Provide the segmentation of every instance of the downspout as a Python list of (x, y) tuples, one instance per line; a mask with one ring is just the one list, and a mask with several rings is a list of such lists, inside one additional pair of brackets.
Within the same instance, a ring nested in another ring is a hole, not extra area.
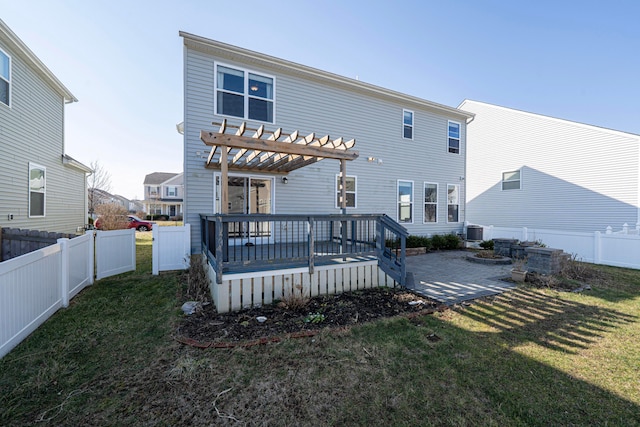
[(465, 121), (465, 134), (464, 132), (465, 140), (465, 145), (464, 168), (463, 186), (464, 188), (464, 198), (462, 201), (464, 207), (464, 211), (463, 232), (466, 237), (466, 231), (465, 226), (468, 222), (466, 205), (467, 197), (467, 180), (466, 182), (467, 174), (467, 167), (468, 145), (468, 125), (475, 119), (475, 115)]

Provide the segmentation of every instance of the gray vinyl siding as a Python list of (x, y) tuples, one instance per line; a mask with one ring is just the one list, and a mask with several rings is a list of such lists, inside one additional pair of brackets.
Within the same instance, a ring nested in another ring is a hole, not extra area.
[[(292, 132), (297, 129), (303, 136), (315, 131), (317, 137), (329, 135), (333, 138), (357, 139), (354, 150), (359, 151), (359, 159), (347, 163), (347, 176), (357, 176), (357, 209), (348, 209), (348, 213), (383, 213), (397, 219), (397, 179), (414, 181), (414, 224), (404, 224), (411, 234), (428, 235), (461, 231), (464, 216), (465, 150), (465, 120), (463, 116), (439, 114), (410, 102), (405, 104), (373, 95), (369, 92), (348, 89), (321, 81), (301, 77), (287, 69), (264, 68), (253, 64), (239, 63), (229, 58), (216, 58), (208, 54), (185, 46), (184, 82), (185, 86), (185, 220), (192, 224), (192, 250), (197, 250), (200, 244), (199, 213), (213, 213), (213, 171), (204, 168), (208, 149), (199, 139), (200, 130), (217, 130), (210, 123), (225, 118), (214, 114), (214, 63), (219, 62), (275, 77), (275, 124), (264, 124), (268, 131), (282, 126), (284, 132)], [(279, 177), (275, 181), (275, 214), (328, 214), (341, 212), (335, 206), (336, 191), (335, 176), (340, 170), (339, 161), (327, 159), (288, 174), (288, 184), (283, 185)], [(439, 183), (438, 224), (423, 224), (424, 181)], [(460, 223), (447, 223), (447, 183), (461, 186)], [(447, 123), (449, 119), (461, 123), (461, 154), (448, 154), (447, 135)], [(402, 112), (404, 108), (414, 110), (414, 140), (407, 140), (402, 138)], [(239, 124), (243, 119), (227, 117), (228, 123)], [(369, 156), (382, 160), (382, 164), (367, 161)], [(257, 127), (263, 123), (247, 121), (250, 127)]]
[[(639, 136), (466, 100), (460, 108), (477, 114), (474, 120), (468, 127), (467, 220), (473, 223), (509, 227), (524, 227), (588, 232), (603, 231), (608, 225), (618, 229), (625, 223), (634, 226), (638, 222)], [(502, 172), (521, 169), (521, 190), (501, 190)]]
[[(0, 40), (0, 47), (11, 56), (11, 108), (0, 103), (0, 226), (5, 227), (73, 233), (86, 223), (85, 188), (85, 172), (63, 165), (64, 100), (62, 95), (56, 91), (19, 56), (15, 50)], [(46, 216), (39, 218), (29, 218), (29, 193), (28, 178), (30, 162), (46, 167)], [(8, 220), (9, 213), (13, 215), (13, 220)]]

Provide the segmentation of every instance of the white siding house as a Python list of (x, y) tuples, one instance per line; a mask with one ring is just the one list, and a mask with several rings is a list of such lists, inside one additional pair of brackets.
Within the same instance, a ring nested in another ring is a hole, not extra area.
[(0, 227), (6, 227), (72, 233), (85, 225), (87, 221), (86, 175), (91, 170), (64, 153), (64, 112), (65, 104), (78, 101), (69, 91), (16, 35), (0, 19)]
[(144, 194), (145, 198), (143, 202), (144, 210), (147, 214), (154, 215), (165, 215), (172, 218), (183, 216), (183, 200), (184, 194), (183, 173), (177, 173), (155, 172), (145, 176), (144, 184)]
[[(192, 226), (192, 252), (200, 251), (200, 214), (220, 213), (220, 207), (216, 200), (216, 170), (204, 168), (209, 150), (200, 139), (200, 131), (218, 131), (212, 123), (225, 119), (234, 126), (244, 122), (255, 128), (264, 125), (266, 129), (299, 130), (301, 135), (313, 133), (356, 140), (355, 150), (359, 152), (359, 157), (347, 165), (347, 213), (383, 213), (401, 223), (411, 234), (426, 235), (461, 232), (466, 213), (464, 204), (465, 196), (466, 123), (473, 115), (463, 111), (345, 77), (187, 33), (181, 32), (184, 42), (184, 157), (185, 221)], [(230, 195), (229, 204), (230, 212), (241, 213), (304, 214), (339, 214), (337, 176), (340, 171), (339, 162), (323, 160), (283, 176), (275, 174), (254, 174), (230, 173), (229, 181), (260, 180), (267, 188), (252, 208), (239, 194), (236, 200)]]
[(523, 227), (587, 232), (604, 231), (608, 225), (618, 228), (625, 223), (633, 226), (640, 221), (639, 204), (640, 182), (640, 136), (465, 99), (458, 108), (475, 113), (475, 119), (468, 125), (467, 142), (467, 220), (472, 223), (505, 227)]

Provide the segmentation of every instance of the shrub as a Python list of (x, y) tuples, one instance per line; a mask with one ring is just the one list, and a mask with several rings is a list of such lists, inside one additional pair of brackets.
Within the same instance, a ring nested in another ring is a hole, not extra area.
[(482, 248), (488, 250), (494, 250), (494, 241), (492, 240), (484, 240), (478, 245)]
[(445, 244), (445, 249), (452, 250), (459, 249), (460, 247), (461, 241), (459, 236), (455, 234), (452, 233), (444, 236)]
[(445, 249), (447, 245), (445, 237), (442, 235), (435, 235), (431, 237), (431, 241), (432, 247), (435, 250), (440, 250)]
[(425, 236), (409, 235), (406, 240), (406, 246), (407, 248), (411, 248), (426, 247), (428, 250), (431, 246), (431, 242), (429, 238)]
[(128, 221), (127, 217), (128, 211), (121, 205), (114, 203), (105, 203), (97, 206), (95, 210), (100, 217), (100, 230), (111, 230), (124, 229), (127, 227)]
[(211, 298), (210, 295), (209, 281), (203, 264), (202, 255), (192, 255), (191, 258), (190, 266), (187, 272), (187, 281), (186, 298), (187, 300), (203, 302), (210, 302)]

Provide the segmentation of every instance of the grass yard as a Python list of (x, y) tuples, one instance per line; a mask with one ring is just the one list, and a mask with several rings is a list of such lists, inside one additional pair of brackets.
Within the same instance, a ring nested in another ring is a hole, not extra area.
[(201, 425), (363, 425), (374, 426), (407, 425), (510, 426), (587, 425), (640, 426), (640, 271), (602, 267), (613, 279), (584, 293), (560, 293), (552, 290), (527, 287), (462, 308), (413, 319), (394, 318), (339, 331), (262, 346), (224, 350), (202, 350), (182, 346), (171, 338), (179, 317), (181, 272), (151, 276), (151, 233), (138, 233), (138, 271), (99, 281), (79, 295), (0, 362), (0, 425), (126, 425), (149, 426)]

